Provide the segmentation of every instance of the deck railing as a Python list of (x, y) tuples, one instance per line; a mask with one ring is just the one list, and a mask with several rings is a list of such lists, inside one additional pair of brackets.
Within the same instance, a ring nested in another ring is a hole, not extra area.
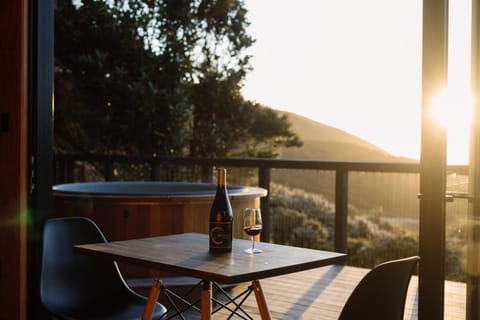
[[(349, 173), (354, 172), (387, 173), (411, 173), (418, 174), (420, 169), (419, 163), (411, 162), (370, 162), (336, 161), (288, 160), (247, 158), (201, 158), (151, 157), (88, 155), (55, 155), (55, 184), (73, 182), (80, 180), (75, 172), (80, 163), (91, 163), (102, 164), (103, 171), (101, 179), (105, 181), (115, 181), (115, 164), (136, 164), (141, 165), (148, 170), (147, 179), (154, 181), (163, 179), (161, 170), (162, 166), (195, 166), (200, 168), (201, 181), (206, 182), (212, 182), (212, 176), (213, 168), (217, 166), (253, 168), (258, 170), (258, 186), (267, 189), (270, 195), (271, 169), (291, 169), (333, 171), (334, 175), (334, 193), (335, 215), (334, 238), (334, 250), (340, 252), (347, 252), (347, 223), (349, 199)], [(261, 206), (264, 213), (264, 224), (263, 241), (267, 241), (270, 233), (269, 206), (269, 196), (261, 199)], [(449, 166), (447, 171), (466, 175), (468, 170), (467, 166)]]

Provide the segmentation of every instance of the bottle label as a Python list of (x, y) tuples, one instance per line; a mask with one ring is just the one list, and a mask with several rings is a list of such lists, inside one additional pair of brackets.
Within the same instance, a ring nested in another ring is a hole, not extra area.
[(231, 248), (232, 244), (232, 222), (216, 222), (210, 224), (210, 247), (214, 249), (220, 248), (225, 249)]

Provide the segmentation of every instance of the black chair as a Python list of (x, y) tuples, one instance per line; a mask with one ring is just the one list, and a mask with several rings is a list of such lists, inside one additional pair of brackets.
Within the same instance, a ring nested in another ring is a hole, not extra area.
[[(72, 252), (72, 245), (99, 242), (106, 242), (104, 235), (94, 222), (88, 218), (76, 217), (51, 219), (47, 221), (44, 229), (43, 250), (43, 257), (41, 273), (40, 293), (41, 301), (53, 318), (75, 320), (79, 319), (100, 320), (140, 320), (146, 303), (147, 298), (135, 293), (124, 281), (116, 263), (105, 259), (77, 254)], [(153, 315), (153, 320), (161, 317), (166, 311), (165, 307), (157, 302)]]
[(365, 320), (403, 320), (406, 296), (410, 280), (415, 267), (421, 257), (413, 256), (407, 258), (389, 261), (378, 265), (368, 272), (358, 284), (352, 293), (344, 306), (339, 318), (341, 320), (356, 320), (360, 319)]

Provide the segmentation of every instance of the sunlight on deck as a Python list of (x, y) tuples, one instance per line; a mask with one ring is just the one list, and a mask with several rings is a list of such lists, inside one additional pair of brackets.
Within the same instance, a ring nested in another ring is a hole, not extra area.
[[(311, 319), (328, 320), (337, 319), (343, 305), (354, 287), (368, 271), (368, 269), (342, 266), (331, 266), (262, 280), (262, 285), (270, 310), (273, 319), (291, 320), (302, 319)], [(451, 281), (445, 281), (445, 320), (465, 319), (465, 284)], [(411, 281), (407, 297), (404, 320), (412, 320), (417, 319), (418, 287), (418, 279), (415, 275)], [(260, 319), (254, 297), (250, 296), (245, 303), (245, 309), (256, 319)], [(226, 313), (220, 312), (213, 319), (222, 319), (226, 318)], [(239, 292), (247, 285), (243, 284), (234, 288), (233, 292)]]

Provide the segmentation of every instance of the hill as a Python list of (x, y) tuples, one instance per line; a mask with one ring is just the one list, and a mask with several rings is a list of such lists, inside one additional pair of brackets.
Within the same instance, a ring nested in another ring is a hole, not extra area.
[[(282, 149), (280, 159), (339, 161), (401, 162), (413, 162), (418, 160), (394, 156), (382, 149), (364, 140), (342, 130), (323, 124), (297, 114), (281, 111), (280, 113), (286, 115), (291, 123), (293, 131), (297, 133), (305, 144), (300, 148)], [(398, 174), (364, 174), (360, 172), (351, 172), (349, 176), (349, 204), (360, 210), (367, 212), (380, 207), (383, 215), (395, 217), (399, 214), (403, 217), (414, 217), (418, 210), (418, 200), (415, 196), (418, 192), (418, 175), (401, 174), (401, 180)], [(278, 169), (272, 171), (272, 181), (281, 185), (310, 192), (314, 194), (320, 194), (333, 204), (335, 197), (335, 175), (333, 171), (297, 170)]]
[(304, 146), (300, 148), (282, 148), (280, 158), (283, 159), (325, 160), (354, 161), (380, 161), (395, 162), (416, 161), (408, 158), (394, 156), (382, 149), (362, 139), (337, 128), (317, 122), (313, 120), (291, 112), (279, 111), (280, 115), (286, 115), (292, 125), (292, 129), (304, 141)]

